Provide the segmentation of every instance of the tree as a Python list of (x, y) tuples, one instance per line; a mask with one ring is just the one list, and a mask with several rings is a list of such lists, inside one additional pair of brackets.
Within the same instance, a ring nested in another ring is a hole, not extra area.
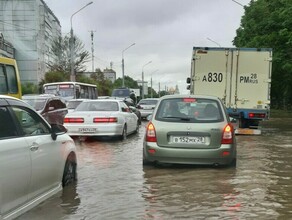
[[(139, 88), (137, 81), (136, 81), (132, 78), (128, 76), (126, 76), (125, 75), (124, 80), (125, 87), (130, 88)], [(118, 88), (122, 87), (122, 78), (118, 78), (114, 83), (114, 88)]]
[(105, 79), (104, 74), (100, 69), (96, 69), (96, 72), (92, 74), (91, 73), (91, 78), (93, 78), (97, 81), (98, 93), (101, 96), (110, 96), (111, 94), (112, 88), (113, 90), (113, 85), (111, 81), (107, 79)]
[(21, 85), (22, 93), (23, 95), (28, 94), (38, 94), (39, 92), (39, 90), (38, 86), (32, 83), (24, 83)]
[(272, 102), (272, 107), (286, 107), (286, 103), (292, 103), (292, 15), (292, 0), (252, 0), (248, 6), (245, 6), (245, 13), (241, 20), (241, 24), (236, 32), (237, 34), (233, 42), (236, 47), (273, 48), (272, 80), (271, 96)]
[[(67, 35), (66, 36), (57, 38), (53, 40), (52, 45), (50, 49), (50, 56), (51, 54), (50, 60), (47, 64), (48, 67), (50, 71), (57, 71), (61, 72), (70, 73), (71, 71), (71, 63), (70, 42), (70, 37), (71, 36)], [(74, 55), (74, 71), (77, 72), (84, 72), (86, 69), (85, 63), (89, 61), (90, 60), (90, 56), (89, 52), (84, 49), (85, 47), (81, 40), (75, 36), (74, 37), (74, 47), (73, 51)]]
[(39, 85), (39, 90), (42, 94), (42, 90), (43, 84), (48, 83), (54, 82), (58, 82), (69, 81), (70, 76), (69, 73), (67, 73), (60, 71), (50, 71), (45, 74), (44, 79), (43, 79), (40, 81), (38, 87)]

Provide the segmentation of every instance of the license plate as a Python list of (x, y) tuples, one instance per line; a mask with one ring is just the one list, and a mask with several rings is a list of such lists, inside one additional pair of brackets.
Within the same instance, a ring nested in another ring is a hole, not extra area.
[(205, 138), (203, 137), (199, 137), (183, 136), (173, 136), (172, 139), (174, 143), (180, 143), (195, 144), (200, 144), (205, 143)]
[(92, 133), (96, 132), (96, 128), (79, 128), (79, 132), (88, 133)]

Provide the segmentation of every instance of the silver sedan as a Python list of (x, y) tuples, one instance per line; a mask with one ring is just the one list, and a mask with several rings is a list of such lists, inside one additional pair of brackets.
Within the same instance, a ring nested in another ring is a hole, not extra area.
[(74, 112), (67, 114), (64, 120), (64, 125), (67, 129), (70, 136), (119, 136), (122, 140), (126, 139), (127, 135), (137, 132), (139, 129), (139, 123), (138, 118), (123, 101), (119, 100), (107, 99), (99, 99), (97, 100), (88, 100), (84, 101), (76, 108)]
[(66, 134), (66, 130), (62, 125), (50, 124), (28, 104), (21, 100), (11, 97), (0, 95), (0, 119), (1, 123), (0, 130), (0, 219), (13, 219), (36, 206), (50, 197), (61, 191), (63, 187), (76, 180), (77, 176), (77, 156), (75, 142)]
[(236, 166), (236, 157), (237, 159), (235, 133), (226, 110), (222, 102), (219, 98), (211, 96), (187, 95), (171, 95), (167, 96), (163, 96), (159, 101), (147, 126), (143, 146), (143, 164), (164, 163), (176, 163), (187, 164), (210, 165), (229, 165)]

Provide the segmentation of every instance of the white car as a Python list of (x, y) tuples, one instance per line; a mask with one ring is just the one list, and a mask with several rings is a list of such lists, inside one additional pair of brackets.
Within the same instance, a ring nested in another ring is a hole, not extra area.
[(67, 129), (70, 136), (119, 136), (122, 140), (126, 139), (127, 135), (133, 133), (138, 132), (139, 128), (139, 121), (137, 115), (131, 111), (129, 107), (122, 100), (108, 99), (99, 99), (95, 100), (85, 100), (76, 108), (74, 112), (68, 113), (64, 119), (64, 125)]
[(137, 109), (141, 112), (141, 118), (147, 118), (147, 116), (152, 114), (154, 110), (156, 105), (158, 102), (159, 98), (147, 98), (145, 99), (141, 99), (137, 105)]
[(0, 95), (0, 120), (1, 124), (0, 129), (0, 219), (13, 219), (34, 207), (48, 198), (62, 190), (63, 187), (76, 180), (76, 172), (77, 162), (76, 147), (73, 140), (66, 133), (66, 129), (61, 125), (51, 125), (28, 104), (21, 100), (8, 96)]
[(79, 104), (85, 100), (88, 100), (86, 99), (73, 99), (69, 100), (66, 104), (68, 109), (68, 113), (73, 112)]

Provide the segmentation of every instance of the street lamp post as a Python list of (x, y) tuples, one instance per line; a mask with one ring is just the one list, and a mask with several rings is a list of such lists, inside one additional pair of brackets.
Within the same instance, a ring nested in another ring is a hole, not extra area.
[(132, 44), (126, 48), (122, 51), (122, 87), (126, 86), (125, 85), (124, 80), (124, 51), (125, 51), (131, 47), (135, 45), (135, 43)]
[(143, 64), (142, 71), (142, 99), (144, 99), (144, 67), (149, 64), (153, 62), (151, 61), (149, 61), (149, 62), (144, 65)]
[(71, 23), (70, 36), (69, 42), (70, 48), (70, 57), (71, 71), (70, 80), (72, 81), (76, 81), (76, 79), (74, 71), (74, 44), (73, 27), (72, 22), (73, 16), (79, 12), (86, 7), (93, 3), (92, 1), (88, 3), (77, 11), (71, 15), (70, 22)]
[(208, 40), (214, 43), (220, 47), (221, 47), (221, 45), (215, 41), (207, 37), (207, 41)]
[(153, 89), (152, 86), (153, 88), (152, 79), (152, 74), (158, 71), (158, 69), (157, 69), (151, 73), (151, 98), (153, 98)]
[(232, 0), (232, 1), (241, 6), (244, 7), (244, 5), (235, 0)]

